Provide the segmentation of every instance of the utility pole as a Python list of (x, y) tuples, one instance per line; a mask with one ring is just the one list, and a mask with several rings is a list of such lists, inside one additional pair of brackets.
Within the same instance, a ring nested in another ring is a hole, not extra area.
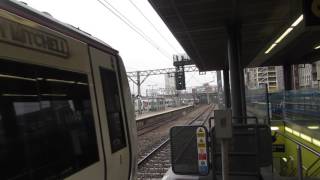
[(224, 85), (224, 95), (225, 107), (226, 109), (231, 108), (230, 93), (229, 75), (229, 71), (228, 69), (224, 69), (223, 71)]
[(209, 90), (207, 88), (206, 92), (207, 98), (207, 104), (211, 104), (210, 103)]
[(137, 94), (138, 102), (138, 113), (141, 114), (142, 114), (141, 107), (141, 88), (140, 75), (140, 71), (137, 71), (137, 82), (136, 82), (138, 89), (137, 88), (138, 92), (138, 96)]
[(219, 108), (222, 104), (222, 84), (221, 71), (216, 71), (217, 77), (217, 87), (218, 85), (217, 89), (218, 93), (217, 92), (218, 96), (218, 102)]
[(137, 85), (137, 89), (138, 93), (136, 99), (137, 97), (138, 103), (138, 114), (142, 114), (141, 105), (142, 105), (141, 100), (142, 97), (141, 92), (141, 86), (144, 81), (145, 83), (145, 81), (149, 75), (150, 74), (146, 74), (143, 80), (141, 82), (141, 71), (136, 71), (134, 74), (136, 78), (136, 82), (133, 78), (133, 76), (128, 76), (128, 77), (133, 83)]

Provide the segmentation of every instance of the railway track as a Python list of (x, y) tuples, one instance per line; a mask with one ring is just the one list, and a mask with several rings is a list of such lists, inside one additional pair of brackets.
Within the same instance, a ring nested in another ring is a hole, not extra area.
[(206, 108), (208, 108), (208, 104), (207, 106), (202, 106), (198, 107), (191, 112), (185, 116), (180, 115), (173, 120), (172, 121), (172, 117), (170, 117), (171, 121), (164, 120), (165, 123), (154, 123), (153, 126), (147, 128), (143, 128), (139, 130), (138, 131), (138, 162), (142, 159), (148, 154), (157, 146), (161, 144), (167, 139), (168, 139), (169, 131), (172, 126), (179, 125), (184, 125), (191, 120), (203, 113)]
[(182, 113), (177, 116), (178, 117), (172, 116), (169, 117), (170, 121), (166, 119), (164, 119), (162, 123), (154, 123), (150, 126), (146, 128), (142, 128), (138, 130), (138, 142), (137, 146), (138, 154), (138, 162), (142, 159), (148, 154), (157, 146), (161, 144), (168, 138), (170, 128), (173, 126), (178, 125), (184, 125), (192, 119), (199, 115), (199, 112), (203, 113), (206, 108), (208, 108), (208, 104), (204, 106), (200, 106), (196, 108), (192, 111), (186, 114)]
[[(157, 129), (169, 121), (162, 121), (164, 122), (159, 122), (151, 124), (150, 126), (146, 127), (143, 128), (138, 131), (138, 136), (141, 136), (155, 130), (156, 129)], [(173, 117), (176, 118), (178, 118), (178, 116)]]
[[(164, 174), (165, 174), (170, 167), (170, 151), (169, 138), (167, 138), (159, 144), (155, 146), (153, 150), (141, 159), (138, 162), (138, 179), (155, 179), (162, 178)], [(211, 105), (203, 111), (198, 114), (195, 118), (186, 124), (187, 125), (201, 125), (205, 124), (210, 117), (211, 113), (215, 106)]]

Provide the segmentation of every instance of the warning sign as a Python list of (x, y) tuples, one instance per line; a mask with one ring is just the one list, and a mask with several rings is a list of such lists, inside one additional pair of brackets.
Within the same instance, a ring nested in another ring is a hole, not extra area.
[(205, 175), (208, 174), (208, 162), (207, 145), (206, 136), (206, 132), (204, 128), (205, 127), (200, 127), (198, 128), (196, 133), (197, 137), (197, 142), (198, 160), (198, 166), (199, 172), (201, 175)]
[(200, 153), (198, 159), (201, 160), (207, 160), (207, 154), (203, 153)]
[(203, 127), (199, 127), (201, 128), (198, 128), (197, 133), (197, 137), (205, 137), (205, 129), (204, 131)]
[(200, 174), (206, 175), (207, 173), (208, 175), (208, 166), (199, 166), (199, 170)]
[(206, 149), (204, 148), (198, 148), (198, 152), (202, 154), (205, 153), (206, 153)]

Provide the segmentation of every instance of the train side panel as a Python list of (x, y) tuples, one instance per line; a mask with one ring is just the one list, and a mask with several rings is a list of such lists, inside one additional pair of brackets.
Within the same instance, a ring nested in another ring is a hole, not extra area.
[(27, 19), (18, 16), (1, 9), (0, 10), (0, 30), (1, 52), (1, 56), (10, 58), (14, 57), (22, 61), (30, 63), (36, 63), (42, 65), (67, 69), (75, 71), (90, 73), (89, 59), (86, 44), (69, 37), (33, 22)]
[(130, 152), (132, 157), (131, 160), (130, 175), (130, 179), (136, 179), (137, 163), (137, 155), (136, 157), (137, 151), (137, 130), (134, 112), (134, 106), (133, 108), (131, 101), (132, 103), (130, 88), (126, 72), (125, 67), (121, 58), (121, 57), (118, 56), (118, 66), (118, 70), (121, 81), (122, 90), (123, 94), (123, 102), (124, 102), (127, 119), (127, 124), (128, 130), (130, 137), (128, 137), (130, 141), (129, 141), (131, 149)]
[[(0, 169), (7, 169), (6, 174), (1, 173), (0, 179), (10, 179), (19, 177), (27, 180), (40, 179), (59, 179), (66, 178), (72, 180), (104, 179), (105, 170), (104, 157), (100, 128), (93, 81), (91, 74), (88, 48), (86, 44), (49, 29), (31, 21), (0, 9), (0, 57), (1, 69), (0, 122), (0, 160), (4, 167)], [(20, 161), (16, 162), (14, 156), (19, 157)], [(13, 110), (8, 111), (10, 105)], [(29, 92), (19, 91), (25, 89)]]

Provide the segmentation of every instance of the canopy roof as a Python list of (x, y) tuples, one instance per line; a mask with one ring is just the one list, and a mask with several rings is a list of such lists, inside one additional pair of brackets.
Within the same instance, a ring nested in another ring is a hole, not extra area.
[[(316, 30), (309, 30), (303, 26), (303, 21), (296, 27), (275, 47), (269, 53), (265, 53), (269, 48), (271, 44), (283, 34), (302, 13), (302, 0), (198, 0), (149, 0), (149, 1), (187, 53), (201, 70), (219, 70), (227, 68), (227, 43), (228, 37), (226, 25), (234, 18), (240, 24), (241, 42), (241, 64), (245, 67), (252, 66), (277, 65), (299, 63), (304, 63), (318, 59), (318, 53), (313, 48), (316, 43), (320, 42), (320, 33)], [(238, 2), (235, 7), (234, 2)]]

